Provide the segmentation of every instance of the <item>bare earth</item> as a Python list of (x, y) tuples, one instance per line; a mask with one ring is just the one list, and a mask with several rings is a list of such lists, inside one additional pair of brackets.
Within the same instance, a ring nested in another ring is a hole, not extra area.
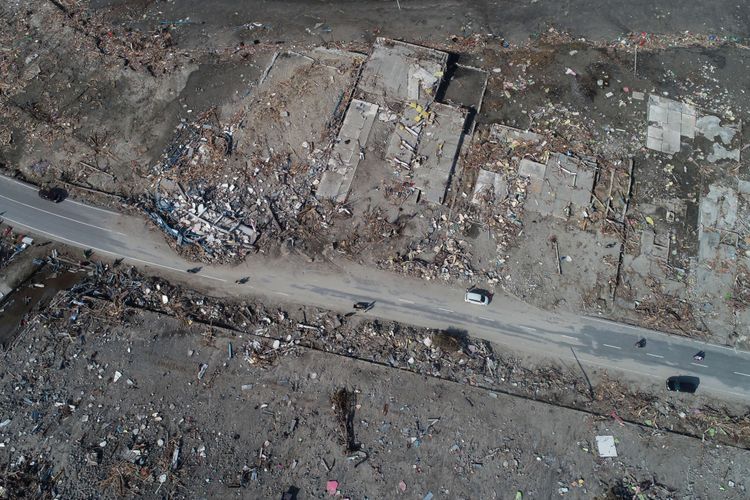
[[(1, 485), (9, 499), (22, 490), (12, 487), (30, 481), (29, 492), (39, 486), (44, 496), (54, 492), (63, 498), (124, 497), (218, 498), (237, 497), (273, 498), (294, 490), (299, 498), (324, 498), (327, 481), (334, 479), (343, 498), (421, 498), (430, 491), (438, 498), (512, 498), (518, 490), (528, 498), (630, 498), (639, 483), (648, 498), (746, 498), (745, 472), (750, 464), (750, 452), (612, 420), (360, 361), (286, 345), (274, 350), (272, 340), (205, 337), (205, 331), (152, 313), (133, 312), (125, 325), (70, 339), (41, 326), (26, 334), (4, 360), (2, 376), (3, 419), (11, 421), (2, 428), (2, 461), (9, 465)], [(347, 451), (346, 432), (331, 400), (340, 389), (350, 390), (352, 447)], [(618, 458), (598, 458), (595, 436), (614, 435)], [(11, 480), (13, 471), (26, 471)]]

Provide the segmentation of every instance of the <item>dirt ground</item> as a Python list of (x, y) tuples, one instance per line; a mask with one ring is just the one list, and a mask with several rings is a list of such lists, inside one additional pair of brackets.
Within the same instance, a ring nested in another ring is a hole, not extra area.
[[(750, 439), (750, 417), (745, 406), (728, 407), (705, 396), (651, 393), (626, 377), (601, 371), (581, 375), (576, 368), (545, 358), (526, 359), (457, 333), (418, 329), (308, 308), (219, 300), (133, 271), (92, 262), (84, 264), (78, 284), (54, 297), (48, 307), (36, 313), (2, 357), (0, 429), (0, 497), (15, 498), (23, 491), (39, 491), (41, 497), (174, 497), (279, 496), (289, 491), (293, 498), (325, 497), (328, 481), (335, 481), (343, 498), (403, 496), (422, 498), (430, 492), (437, 498), (513, 498), (518, 490), (527, 498), (630, 498), (640, 492), (647, 498), (744, 498)], [(614, 436), (618, 458), (598, 457), (596, 435)], [(685, 470), (701, 470), (685, 481)]]
[[(207, 328), (149, 312), (129, 310), (122, 325), (106, 327), (89, 322), (86, 335), (64, 328), (65, 323), (36, 323), (3, 358), (2, 385), (0, 498), (18, 498), (33, 490), (40, 498), (143, 497), (147, 498), (258, 497), (324, 498), (329, 485), (342, 498), (426, 497), (431, 491), (435, 498), (512, 498), (520, 491), (524, 498), (629, 498), (642, 492), (644, 498), (745, 498), (748, 451), (648, 427), (613, 420), (368, 362), (254, 336), (207, 335)], [(614, 435), (618, 458), (598, 457), (596, 435)]]

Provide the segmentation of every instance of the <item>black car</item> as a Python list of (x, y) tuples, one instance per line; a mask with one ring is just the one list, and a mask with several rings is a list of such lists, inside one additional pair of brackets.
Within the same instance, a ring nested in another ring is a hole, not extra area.
[(674, 376), (667, 379), (666, 386), (669, 391), (691, 393), (695, 393), (700, 382), (699, 377), (687, 376)]
[(67, 197), (67, 193), (64, 189), (57, 187), (53, 187), (51, 188), (43, 188), (39, 190), (39, 196), (44, 199), (51, 201), (55, 203), (59, 203), (63, 201)]

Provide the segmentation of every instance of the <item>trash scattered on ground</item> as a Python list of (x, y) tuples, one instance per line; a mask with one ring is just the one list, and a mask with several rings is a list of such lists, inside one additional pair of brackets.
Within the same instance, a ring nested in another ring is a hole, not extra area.
[(333, 496), (337, 494), (339, 485), (338, 481), (334, 480), (329, 480), (326, 485), (326, 489), (327, 493), (331, 496)]
[[(561, 366), (528, 366), (488, 344), (457, 332), (441, 332), (341, 315), (312, 308), (287, 311), (260, 303), (212, 298), (138, 273), (131, 268), (87, 262), (85, 279), (68, 291), (58, 293), (46, 312), (31, 319), (6, 357), (6, 366), (26, 378), (35, 371), (33, 388), (22, 378), (3, 382), (23, 389), (0, 391), (5, 398), (0, 441), (20, 451), (39, 450), (40, 428), (51, 450), (42, 452), (52, 470), (50, 485), (62, 496), (79, 497), (100, 489), (123, 495), (157, 490), (178, 496), (181, 486), (208, 496), (223, 496), (236, 487), (259, 497), (277, 494), (279, 481), (298, 473), (297, 488), (310, 493), (321, 490), (321, 481), (336, 481), (334, 492), (346, 483), (348, 495), (393, 495), (394, 481), (413, 490), (445, 495), (481, 478), (513, 477), (522, 469), (535, 481), (522, 484), (525, 495), (552, 496), (563, 488), (599, 493), (631, 478), (651, 479), (642, 469), (642, 459), (661, 477), (664, 462), (642, 456), (668, 446), (675, 450), (692, 450), (702, 442), (749, 445), (750, 416), (732, 415), (715, 403), (684, 405), (636, 392), (603, 374), (594, 374), (594, 399), (578, 373)], [(590, 425), (600, 434), (610, 425), (613, 406), (628, 423), (617, 431), (629, 443), (640, 442), (638, 455), (631, 449), (610, 472), (596, 468), (596, 452), (583, 452), (572, 462), (550, 443), (541, 442), (530, 450), (516, 445), (543, 434), (550, 419), (525, 419), (533, 428), (518, 428), (497, 436), (496, 442), (478, 439), (471, 429), (487, 428), (483, 419), (510, 430), (519, 415), (550, 414), (559, 434), (559, 424), (575, 433), (570, 439), (590, 451)], [(742, 459), (741, 448), (705, 446), (701, 464), (741, 486)], [(423, 475), (431, 456), (445, 457), (449, 449), (451, 475)], [(533, 399), (580, 407), (589, 413), (559, 408)], [(466, 427), (464, 405), (479, 420)], [(62, 457), (76, 476), (58, 473)], [(563, 470), (540, 482), (547, 467)], [(697, 480), (694, 494), (714, 486)], [(230, 342), (236, 354), (233, 362), (226, 358)], [(248, 419), (257, 422), (252, 433), (245, 432)], [(669, 432), (669, 428), (700, 436), (695, 438)], [(77, 387), (72, 397), (60, 384)], [(678, 460), (689, 461), (691, 454), (681, 453)], [(414, 476), (404, 477), (403, 470), (416, 470)], [(633, 424), (647, 419), (648, 428)], [(681, 492), (684, 485), (667, 485)], [(504, 393), (523, 394), (522, 400)], [(428, 395), (413, 400), (415, 392)], [(74, 344), (76, 351), (60, 348)], [(232, 394), (218, 400), (215, 394)], [(559, 474), (568, 477), (558, 485)]]

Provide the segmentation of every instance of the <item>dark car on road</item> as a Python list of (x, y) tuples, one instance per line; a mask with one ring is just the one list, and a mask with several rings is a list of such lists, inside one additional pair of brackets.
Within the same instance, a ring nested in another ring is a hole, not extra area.
[(669, 391), (691, 393), (695, 393), (700, 382), (699, 377), (687, 376), (674, 376), (667, 379), (666, 386)]
[(67, 193), (64, 189), (57, 187), (52, 187), (50, 188), (43, 188), (39, 190), (39, 196), (44, 199), (51, 201), (55, 203), (59, 203), (63, 201), (67, 197)]

